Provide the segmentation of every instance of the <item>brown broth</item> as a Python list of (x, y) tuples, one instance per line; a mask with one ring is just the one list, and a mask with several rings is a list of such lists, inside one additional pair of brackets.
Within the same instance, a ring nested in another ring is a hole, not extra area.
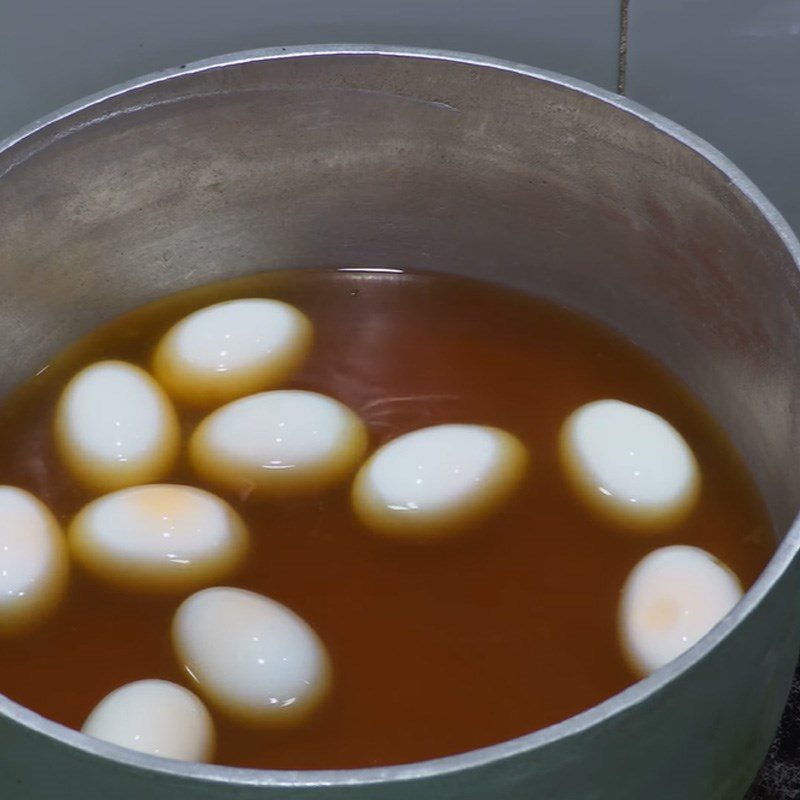
[[(298, 305), (316, 324), (313, 357), (289, 385), (334, 395), (364, 417), (377, 445), (411, 429), (448, 421), (498, 425), (518, 435), (530, 447), (533, 468), (515, 500), (471, 535), (429, 546), (393, 544), (363, 531), (350, 510), (346, 489), (310, 501), (279, 505), (233, 502), (250, 524), (254, 547), (248, 565), (227, 583), (255, 590), (287, 604), (312, 624), (330, 649), (335, 671), (334, 691), (323, 709), (299, 731), (270, 733), (237, 726), (216, 715), (219, 763), (253, 767), (297, 769), (361, 767), (428, 759), (502, 741), (560, 721), (615, 694), (633, 682), (619, 652), (614, 624), (619, 590), (629, 570), (650, 548), (684, 542), (708, 549), (734, 569), (746, 587), (754, 581), (775, 548), (770, 525), (752, 481), (716, 423), (683, 386), (654, 359), (599, 324), (538, 299), (481, 282), (420, 273), (307, 270), (269, 273), (200, 288), (160, 300), (102, 327), (60, 355), (0, 407), (0, 483), (25, 487), (48, 503), (64, 525), (91, 497), (62, 470), (53, 448), (51, 421), (58, 393), (77, 370), (98, 359), (119, 358), (146, 365), (158, 337), (186, 312), (227, 298), (270, 296)], [(105, 693), (131, 680), (157, 677), (188, 683), (169, 647), (170, 619), (179, 601), (127, 595), (98, 585), (75, 569), (67, 599), (54, 618), (34, 634), (0, 643), (0, 691), (46, 716), (77, 729)], [(681, 431), (695, 451), (704, 479), (699, 507), (676, 531), (653, 537), (626, 535), (600, 523), (572, 496), (559, 469), (556, 446), (559, 424), (579, 405), (605, 396), (625, 400), (662, 414)], [(202, 486), (183, 462), (168, 480)], [(180, 409), (184, 429), (190, 431), (200, 415)]]

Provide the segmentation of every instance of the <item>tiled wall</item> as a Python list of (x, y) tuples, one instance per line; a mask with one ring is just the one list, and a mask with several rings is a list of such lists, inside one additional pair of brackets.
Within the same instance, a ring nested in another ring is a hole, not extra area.
[(629, 0), (626, 92), (632, 98), (677, 121), (714, 144), (746, 172), (800, 232), (800, 0)]
[(227, 52), (277, 45), (347, 42), (400, 44), (478, 52), (557, 70), (612, 88), (616, 85), (618, 14), (618, 0), (328, 0), (0, 0), (0, 136), (76, 98), (144, 73)]

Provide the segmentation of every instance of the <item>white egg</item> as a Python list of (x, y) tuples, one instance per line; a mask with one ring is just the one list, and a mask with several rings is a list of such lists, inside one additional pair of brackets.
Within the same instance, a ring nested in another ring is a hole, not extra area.
[(618, 622), (622, 648), (633, 670), (640, 676), (646, 676), (685, 652), (703, 637), (729, 612), (743, 595), (738, 578), (724, 565), (704, 550), (689, 546), (668, 546), (649, 553), (632, 570), (622, 590)]
[(68, 574), (68, 556), (64, 537), (57, 522), (47, 507), (31, 494), (16, 487), (0, 486), (0, 634), (13, 634), (28, 630), (44, 620), (54, 611), (65, 592)]
[(661, 417), (645, 409), (618, 400), (599, 400), (580, 407), (563, 424), (560, 436), (560, 457), (567, 477), (579, 497), (602, 516), (622, 526), (647, 532), (656, 532), (677, 525), (687, 517), (698, 499), (700, 487), (700, 471), (692, 450), (677, 430)]
[(211, 760), (215, 745), (215, 734), (213, 722), (208, 711), (200, 699), (185, 687), (163, 680), (149, 679), (129, 683), (111, 692), (95, 707), (84, 724), (82, 731), (89, 736), (144, 753), (177, 760), (200, 762)]
[(131, 364), (119, 361), (102, 361), (94, 364), (79, 372), (64, 389), (56, 409), (55, 434), (60, 456), (73, 475), (93, 490), (106, 491), (161, 479), (174, 466), (179, 450), (179, 427), (175, 412), (165, 393), (147, 372)]
[(295, 725), (303, 721), (317, 708), (328, 692), (330, 684), (330, 663), (327, 651), (317, 635), (304, 620), (283, 605), (262, 595), (236, 588), (216, 587), (198, 592), (185, 600), (176, 612), (172, 629), (173, 642), (178, 658), (208, 701), (231, 718), (254, 725), (265, 726)]
[(421, 429), (398, 437), (376, 451), (358, 473), (353, 486), (353, 502), (356, 513), (366, 525), (377, 532), (401, 538), (429, 538), (460, 530), (479, 521), (509, 498), (523, 476), (528, 462), (525, 446), (514, 436), (498, 428), (466, 424), (448, 424)]
[(69, 541), (75, 560), (99, 579), (136, 591), (187, 591), (213, 584), (227, 577), (241, 565), (248, 549), (248, 532), (244, 521), (225, 501), (205, 491), (187, 486), (157, 484), (123, 489), (90, 502), (74, 519), (69, 528)]
[(238, 493), (245, 498), (249, 496), (276, 498), (307, 496), (323, 491), (347, 479), (355, 469), (367, 448), (367, 433), (364, 424), (350, 409), (332, 398), (308, 391), (273, 391), (250, 396), (233, 402), (213, 412), (195, 430), (189, 444), (190, 461), (198, 475), (216, 485)]
[(312, 326), (307, 317), (291, 305), (275, 300), (254, 298), (222, 302), (194, 312), (173, 326), (160, 341), (155, 351), (153, 362), (154, 374), (171, 395), (182, 402), (197, 406), (220, 404), (242, 396), (274, 387), (287, 378), (300, 366), (309, 353), (313, 336)]

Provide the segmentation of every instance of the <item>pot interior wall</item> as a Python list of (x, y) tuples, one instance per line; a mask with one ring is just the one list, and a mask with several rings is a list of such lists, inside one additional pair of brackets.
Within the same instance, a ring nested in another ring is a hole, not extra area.
[(477, 276), (514, 285), (590, 313), (637, 341), (682, 377), (719, 418), (747, 459), (782, 535), (800, 502), (800, 487), (794, 476), (799, 457), (800, 419), (792, 399), (800, 395), (800, 316), (797, 268), (783, 242), (728, 177), (697, 153), (634, 115), (554, 82), (491, 68), (420, 57), (320, 55), (275, 59), (196, 71), (112, 97), (48, 126), (0, 154), (0, 391), (5, 391), (46, 363), (52, 353), (99, 323), (169, 291), (262, 269), (332, 265), (424, 268)]

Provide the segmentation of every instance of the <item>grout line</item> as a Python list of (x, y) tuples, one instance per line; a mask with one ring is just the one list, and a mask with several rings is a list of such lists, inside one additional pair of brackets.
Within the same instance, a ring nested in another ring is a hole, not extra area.
[(618, 63), (617, 92), (623, 96), (626, 92), (628, 39), (628, 13), (630, 0), (620, 0), (620, 17), (618, 51)]

